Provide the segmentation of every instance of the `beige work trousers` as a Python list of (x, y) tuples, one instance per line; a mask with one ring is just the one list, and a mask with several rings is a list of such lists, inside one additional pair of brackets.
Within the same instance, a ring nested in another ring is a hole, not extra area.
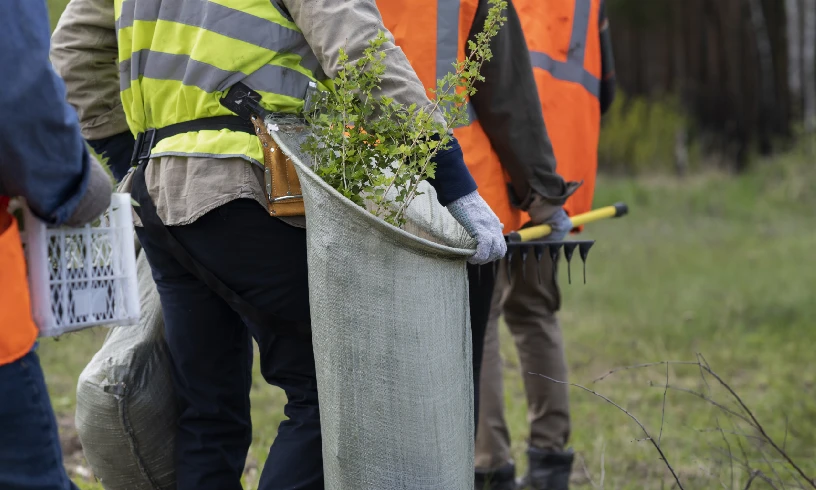
[[(485, 337), (480, 387), (480, 415), (477, 433), (475, 465), (477, 469), (485, 471), (495, 470), (512, 463), (510, 437), (504, 415), (503, 364), (499, 349), (498, 320), (502, 313), (518, 349), (521, 372), (526, 392), (530, 430), (528, 445), (544, 450), (563, 451), (570, 434), (570, 423), (567, 385), (555, 383), (530, 373), (539, 373), (557, 380), (567, 381), (567, 368), (562, 335), (556, 316), (561, 304), (560, 290), (552, 275), (552, 261), (545, 254), (539, 265), (531, 252), (526, 258), (526, 278), (522, 273), (522, 258), (517, 254), (512, 258), (512, 279), (508, 280), (504, 263), (500, 266)], [(541, 281), (539, 285), (536, 267), (540, 267)]]

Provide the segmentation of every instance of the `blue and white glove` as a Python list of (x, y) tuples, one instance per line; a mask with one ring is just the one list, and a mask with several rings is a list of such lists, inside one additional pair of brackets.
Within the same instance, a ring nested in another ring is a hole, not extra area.
[(535, 195), (528, 211), (532, 222), (535, 225), (547, 224), (552, 228), (552, 232), (543, 239), (547, 241), (562, 241), (574, 227), (573, 223), (562, 207), (547, 203), (540, 195)]
[(503, 226), (493, 211), (478, 193), (476, 190), (446, 205), (451, 214), (477, 242), (476, 253), (467, 261), (472, 264), (486, 264), (502, 258), (508, 249), (502, 232)]

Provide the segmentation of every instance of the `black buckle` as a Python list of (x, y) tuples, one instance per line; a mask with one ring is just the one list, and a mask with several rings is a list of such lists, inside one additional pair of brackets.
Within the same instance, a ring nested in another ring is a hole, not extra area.
[(226, 94), (220, 100), (220, 104), (247, 121), (251, 120), (253, 113), (264, 119), (268, 113), (260, 104), (261, 98), (260, 94), (239, 82), (232, 86)]
[(131, 166), (137, 166), (147, 161), (150, 157), (152, 149), (155, 145), (156, 135), (157, 130), (153, 128), (145, 130), (146, 131), (137, 135), (131, 160)]

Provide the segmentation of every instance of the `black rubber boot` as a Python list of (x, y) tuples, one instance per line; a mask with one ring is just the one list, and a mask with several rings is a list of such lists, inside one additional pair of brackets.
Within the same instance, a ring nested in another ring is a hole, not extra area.
[(527, 452), (529, 460), (529, 471), (518, 483), (518, 490), (568, 490), (570, 476), (574, 455), (571, 449), (564, 452), (547, 451), (534, 448), (529, 448)]
[(486, 471), (476, 470), (475, 475), (475, 490), (517, 490), (515, 479), (515, 466), (511, 464), (504, 467), (491, 471)]

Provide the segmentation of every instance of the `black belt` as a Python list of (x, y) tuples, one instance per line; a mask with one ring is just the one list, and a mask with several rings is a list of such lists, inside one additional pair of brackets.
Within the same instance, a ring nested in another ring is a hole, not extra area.
[(223, 299), (232, 309), (259, 328), (265, 328), (277, 335), (290, 335), (307, 337), (311, 334), (309, 322), (289, 322), (259, 309), (248, 302), (224, 283), (190, 254), (158, 217), (155, 205), (147, 191), (144, 172), (150, 157), (150, 152), (158, 141), (175, 135), (194, 131), (227, 129), (255, 134), (255, 128), (249, 120), (238, 116), (218, 116), (173, 124), (160, 129), (150, 129), (138, 135), (134, 149), (132, 163), (136, 166), (132, 180), (131, 192), (133, 199), (140, 205), (133, 208), (141, 220), (145, 230), (161, 242), (167, 251), (186, 269)]
[(151, 155), (151, 151), (159, 141), (180, 134), (208, 130), (217, 130), (228, 129), (232, 131), (255, 134), (255, 129), (250, 120), (239, 116), (216, 116), (177, 123), (158, 129), (148, 129), (144, 132), (137, 134), (130, 165), (135, 166), (147, 161)]

